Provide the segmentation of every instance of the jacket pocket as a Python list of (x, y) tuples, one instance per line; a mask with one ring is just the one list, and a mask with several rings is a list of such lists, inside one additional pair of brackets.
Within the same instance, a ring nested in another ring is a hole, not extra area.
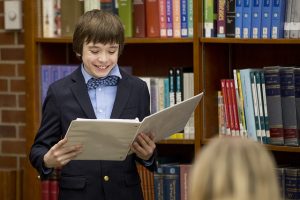
[(87, 181), (85, 177), (61, 177), (60, 182), (60, 187), (64, 189), (78, 189), (78, 190), (82, 189), (86, 187)]

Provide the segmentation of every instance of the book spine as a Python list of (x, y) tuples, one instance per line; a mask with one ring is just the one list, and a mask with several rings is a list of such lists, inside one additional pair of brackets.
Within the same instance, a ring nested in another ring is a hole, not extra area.
[(133, 4), (134, 16), (133, 18), (134, 22), (134, 37), (141, 38), (147, 37), (146, 36), (146, 24), (145, 8), (145, 4), (144, 0), (133, 0)]
[(168, 76), (169, 80), (169, 92), (170, 98), (169, 96), (170, 102), (170, 106), (176, 105), (175, 104), (176, 102), (175, 99), (176, 101), (175, 96), (175, 79), (174, 81), (175, 77), (174, 79), (175, 75), (175, 69), (173, 68), (171, 68), (170, 67)]
[(232, 136), (236, 136), (235, 120), (233, 108), (234, 107), (233, 105), (233, 101), (231, 93), (230, 82), (230, 81), (228, 78), (226, 81), (226, 87), (228, 106), (230, 122), (230, 126), (231, 134)]
[(234, 80), (232, 79), (229, 80), (230, 87), (230, 91), (232, 103), (232, 107), (233, 113), (234, 122), (235, 136), (240, 136), (240, 128), (238, 115), (238, 111), (236, 97), (236, 92), (234, 84)]
[(157, 13), (159, 9), (159, 4), (158, 0), (145, 0), (146, 16), (146, 33), (147, 37), (160, 37), (159, 17), (159, 13), (158, 15)]
[(164, 199), (176, 200), (180, 200), (180, 166), (178, 165), (171, 164), (167, 164), (162, 166), (163, 170), (164, 178), (164, 186), (163, 184), (164, 192)]
[(175, 99), (176, 97), (175, 102), (176, 104), (182, 102), (183, 100), (183, 73), (181, 68), (176, 68), (175, 71), (175, 84), (176, 82), (175, 89)]
[(235, 25), (236, 7), (236, 0), (226, 0), (226, 18), (225, 23), (226, 37), (230, 38), (234, 38), (235, 36)]
[(230, 123), (231, 125), (230, 119), (231, 121), (230, 116), (229, 109), (228, 98), (226, 86), (226, 79), (221, 79), (221, 88), (223, 96), (225, 114), (226, 130), (226, 135), (231, 136), (231, 132)]
[(188, 37), (192, 38), (194, 34), (193, 31), (194, 33), (194, 28), (193, 28), (194, 26), (193, 21), (194, 23), (193, 16), (193, 0), (187, 0), (188, 4)]
[(181, 36), (180, 18), (181, 13), (180, 12), (180, 0), (172, 0), (172, 6), (173, 12), (172, 10), (173, 16), (173, 37), (176, 38), (180, 38)]
[(285, 195), (286, 199), (300, 199), (300, 190), (299, 192), (300, 184), (300, 169), (294, 168), (285, 168)]
[(265, 145), (267, 142), (266, 130), (265, 126), (264, 109), (262, 93), (262, 85), (261, 80), (260, 71), (256, 71), (254, 75), (254, 76), (256, 83), (257, 96), (258, 102), (258, 112), (259, 116), (260, 128), (262, 140), (262, 141)]
[(188, 190), (189, 188), (188, 189), (189, 179), (189, 173), (191, 166), (192, 165), (186, 164), (180, 164), (180, 200), (188, 200)]
[(226, 4), (225, 0), (218, 0), (217, 3), (217, 17), (218, 15), (217, 20), (217, 37), (222, 38), (224, 38), (225, 37), (226, 29), (225, 23), (226, 19), (226, 11), (225, 13), (226, 8)]
[(224, 103), (224, 99), (222, 94), (221, 91), (218, 91), (218, 114), (219, 136), (225, 136), (226, 134), (226, 124)]
[(261, 31), (261, 12), (262, 8), (261, 3), (262, 5), (262, 0), (252, 0), (252, 16), (251, 25), (252, 23), (250, 38), (254, 38), (256, 39), (261, 37), (260, 33)]
[(294, 0), (286, 0), (286, 6), (285, 15), (284, 30), (284, 38), (290, 38), (290, 31), (291, 17), (292, 1)]
[(250, 38), (251, 30), (251, 17), (252, 19), (251, 14), (252, 14), (251, 10), (252, 6), (251, 7), (252, 0), (243, 0), (243, 15), (242, 24), (243, 30), (242, 28), (243, 32), (243, 38)]
[(266, 92), (265, 81), (264, 72), (262, 71), (260, 71), (261, 84), (262, 90), (263, 105), (264, 119), (265, 125), (266, 139), (266, 143), (269, 144), (270, 144), (270, 135), (269, 122), (268, 109), (267, 105)]
[(236, 0), (236, 10), (235, 27), (235, 38), (243, 38), (242, 24), (243, 18), (243, 0)]
[(262, 9), (262, 14), (261, 27), (261, 38), (271, 38), (271, 24), (272, 4), (272, 0), (263, 0)]
[(181, 37), (183, 38), (188, 37), (188, 0), (180, 0), (180, 21), (181, 33)]
[(167, 27), (167, 37), (173, 37), (173, 7), (172, 9), (173, 5), (172, 0), (166, 0), (166, 11)]
[(284, 145), (283, 128), (282, 114), (281, 101), (280, 76), (279, 72), (280, 68), (280, 67), (276, 66), (274, 67), (264, 67), (264, 71), (266, 90), (266, 95), (268, 111), (269, 118), (270, 138), (270, 143), (276, 145)]
[(253, 101), (254, 115), (255, 125), (256, 131), (256, 135), (259, 142), (263, 143), (262, 138), (260, 122), (259, 111), (258, 99), (257, 94), (257, 85), (255, 77), (255, 71), (251, 71), (253, 72), (250, 72), (251, 86), (252, 97)]
[(160, 24), (160, 37), (164, 38), (167, 37), (167, 29), (166, 8), (166, 0), (158, 0), (159, 2), (159, 14), (160, 18), (159, 16)]
[(296, 105), (297, 119), (297, 123), (298, 135), (300, 132), (300, 68), (295, 68), (294, 75), (295, 73), (295, 97)]
[(299, 144), (298, 132), (297, 127), (297, 115), (296, 110), (295, 91), (295, 87), (294, 68), (292, 67), (283, 67), (280, 71), (280, 80), (281, 94), (282, 116), (283, 123), (284, 139), (284, 144), (290, 146), (298, 146)]
[(284, 36), (284, 26), (285, 14), (286, 6), (285, 8), (286, 2), (286, 0), (273, 0), (272, 8), (271, 27), (271, 38), (274, 39), (283, 38)]
[(300, 6), (300, 2), (299, 0), (296, 0), (292, 1), (291, 15), (290, 32), (290, 38), (299, 38), (300, 26), (300, 12), (299, 14)]
[(204, 3), (204, 37), (209, 38), (213, 37), (214, 36), (213, 32), (214, 33), (214, 0), (205, 0)]
[(131, 0), (118, 0), (118, 8), (119, 16), (125, 28), (125, 37), (133, 37), (133, 5)]

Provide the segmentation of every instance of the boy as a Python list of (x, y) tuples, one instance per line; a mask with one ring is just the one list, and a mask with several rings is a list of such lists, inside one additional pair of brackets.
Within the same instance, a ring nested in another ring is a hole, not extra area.
[(83, 15), (76, 26), (73, 37), (73, 50), (82, 63), (78, 69), (70, 75), (54, 83), (49, 87), (47, 95), (43, 105), (42, 121), (30, 153), (30, 160), (32, 164), (38, 171), (42, 177), (48, 177), (55, 167), (62, 167), (61, 171), (59, 199), (68, 200), (84, 199), (93, 200), (118, 200), (122, 199), (139, 200), (143, 199), (140, 181), (136, 166), (136, 160), (151, 170), (156, 169), (155, 162), (156, 146), (152, 138), (141, 132), (131, 147), (133, 154), (128, 155), (124, 161), (110, 161), (72, 160), (81, 152), (83, 147), (79, 145), (64, 147), (68, 140), (64, 137), (71, 121), (77, 118), (109, 118), (132, 119), (138, 117), (140, 121), (149, 114), (149, 94), (146, 83), (135, 77), (128, 75), (119, 68), (117, 62), (124, 46), (124, 27), (117, 16), (101, 10), (92, 10)]

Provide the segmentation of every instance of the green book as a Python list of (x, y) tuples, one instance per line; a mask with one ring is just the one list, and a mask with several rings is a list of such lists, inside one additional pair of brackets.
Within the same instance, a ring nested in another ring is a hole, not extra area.
[(133, 7), (132, 0), (118, 0), (119, 7), (118, 10), (119, 16), (121, 20), (125, 27), (125, 37), (132, 37), (133, 35)]

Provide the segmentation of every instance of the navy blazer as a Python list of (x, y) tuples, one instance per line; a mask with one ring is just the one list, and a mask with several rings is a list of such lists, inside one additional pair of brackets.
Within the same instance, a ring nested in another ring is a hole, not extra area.
[[(74, 160), (70, 162), (62, 168), (59, 186), (60, 190), (59, 195), (59, 199), (68, 200), (81, 200), (85, 199), (92, 200), (119, 200), (123, 199), (138, 200), (142, 200), (143, 196), (141, 187), (141, 183), (136, 166), (136, 161), (143, 163), (135, 154), (131, 154), (123, 161), (78, 161)], [(80, 66), (72, 74), (50, 85), (42, 110), (42, 121), (30, 153), (30, 160), (32, 164), (38, 171), (41, 177), (47, 177), (51, 170), (43, 167), (43, 157), (51, 147), (64, 137), (71, 121), (77, 118), (96, 118), (88, 93), (88, 92)], [(134, 119), (137, 117), (141, 120), (150, 114), (149, 106), (150, 104), (149, 92), (145, 82), (137, 78), (126, 73), (120, 69), (122, 77), (118, 83), (116, 97), (111, 115), (111, 118), (126, 119)], [(154, 161), (151, 166), (146, 167), (153, 171), (156, 167)]]

